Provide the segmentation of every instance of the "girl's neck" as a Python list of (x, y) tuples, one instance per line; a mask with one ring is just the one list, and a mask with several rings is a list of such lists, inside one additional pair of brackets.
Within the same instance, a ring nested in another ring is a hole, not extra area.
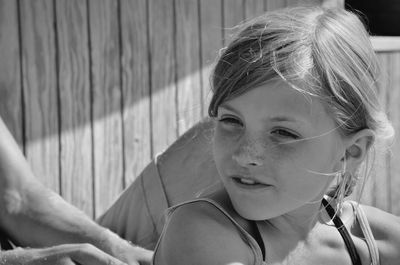
[(276, 236), (280, 235), (289, 238), (297, 238), (300, 240), (305, 240), (313, 229), (320, 224), (325, 223), (329, 221), (329, 217), (320, 202), (316, 201), (315, 202), (307, 204), (299, 208), (280, 216), (269, 219), (264, 221), (267, 229)]

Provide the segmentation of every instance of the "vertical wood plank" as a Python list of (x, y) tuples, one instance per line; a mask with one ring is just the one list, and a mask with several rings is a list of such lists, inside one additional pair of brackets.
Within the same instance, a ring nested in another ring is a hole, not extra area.
[(308, 6), (321, 5), (323, 1), (324, 0), (286, 0), (286, 6), (290, 7), (301, 6)]
[(224, 45), (227, 45), (229, 43), (232, 36), (235, 32), (235, 27), (240, 23), (244, 21), (245, 17), (245, 10), (244, 0), (225, 0), (224, 3), (223, 7), (224, 27)]
[(148, 0), (122, 0), (120, 9), (121, 11), (121, 46), (122, 52), (121, 56), (122, 70), (123, 102), (124, 147), (125, 175), (125, 183), (128, 185), (136, 178), (151, 159), (151, 124), (150, 99), (149, 66), (150, 64), (148, 36), (148, 12), (146, 2)]
[(212, 72), (212, 69), (217, 59), (219, 50), (223, 47), (223, 41), (222, 0), (200, 0), (200, 10), (201, 32), (201, 57), (202, 93), (203, 116), (208, 116), (208, 106), (212, 95), (210, 81), (210, 76)]
[(174, 54), (174, 7), (173, 0), (149, 0), (149, 23), (151, 63), (151, 83), (152, 137), (153, 154), (160, 152), (173, 142), (177, 137), (177, 124), (175, 72), (176, 74)]
[(93, 217), (93, 191), (92, 168), (91, 113), (89, 70), (88, 35), (87, 6), (85, 1), (73, 0), (60, 0), (55, 2), (56, 6), (58, 36), (59, 58), (59, 78), (60, 100), (60, 124), (62, 133), (60, 137), (61, 145), (61, 169), (62, 189), (61, 193), (64, 198)]
[(201, 114), (201, 98), (200, 51), (199, 19), (198, 0), (175, 0), (176, 27), (176, 54), (177, 76), (177, 93), (178, 97), (177, 101), (178, 113), (178, 135), (182, 134), (200, 120)]
[(265, 5), (264, 0), (246, 0), (245, 3), (245, 14), (246, 20), (248, 20), (258, 16), (264, 13)]
[(264, 0), (266, 5), (266, 10), (269, 11), (286, 7), (302, 6), (306, 6), (321, 5), (327, 8), (344, 8), (344, 0)]
[(0, 115), (3, 120), (21, 148), (23, 147), (23, 127), (22, 104), (21, 96), (22, 91), (21, 84), (20, 61), (20, 48), (18, 28), (19, 23), (18, 16), (17, 2), (15, 1), (0, 0), (0, 56), (1, 60), (0, 69)]
[(285, 0), (285, 7), (293, 7), (302, 5), (302, 2), (304, 1), (300, 0)]
[(58, 97), (56, 73), (56, 56), (54, 24), (54, 11), (53, 2), (50, 0), (26, 1), (20, 1), (21, 19), (21, 33), (23, 66), (23, 78), (25, 113), (26, 157), (33, 171), (40, 181), (48, 187), (55, 191), (59, 192), (59, 139), (57, 95)]
[(400, 131), (400, 104), (399, 106), (400, 98), (400, 52), (389, 53), (390, 59), (390, 63), (388, 67), (390, 70), (390, 84), (387, 95), (388, 101), (388, 110), (389, 117), (393, 124), (396, 134), (394, 141), (390, 148), (391, 154), (389, 157), (390, 181), (388, 193), (390, 193), (390, 210), (393, 214), (400, 215), (400, 146), (400, 141), (399, 137)]
[(345, 6), (345, 0), (323, 0), (319, 1), (321, 2), (320, 4), (325, 7), (328, 8), (344, 8)]
[(265, 0), (265, 7), (266, 11), (272, 11), (278, 9), (283, 8), (287, 6), (286, 1), (287, 0)]
[(94, 184), (95, 202), (94, 215), (96, 217), (108, 208), (123, 188), (123, 157), (122, 134), (121, 99), (119, 44), (118, 11), (118, 2), (110, 0), (89, 0), (90, 36), (91, 68), (93, 114), (93, 138)]

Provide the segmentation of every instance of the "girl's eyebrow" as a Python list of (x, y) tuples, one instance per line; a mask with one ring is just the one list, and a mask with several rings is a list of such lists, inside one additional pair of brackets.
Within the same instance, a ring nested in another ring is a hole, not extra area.
[(287, 116), (274, 116), (276, 117), (268, 118), (270, 117), (266, 118), (266, 119), (273, 122), (297, 122), (300, 120)]
[(240, 114), (241, 114), (240, 111), (237, 110), (231, 106), (227, 103), (223, 103), (218, 107), (222, 108), (226, 109), (226, 110)]
[[(299, 118), (292, 117), (290, 116), (281, 115), (277, 116), (269, 117), (268, 116), (263, 119), (263, 120), (265, 123), (272, 122), (290, 122), (303, 124), (307, 125), (311, 125), (310, 124), (307, 120)], [(240, 111), (239, 111), (227, 103), (222, 103), (219, 107), (238, 114), (241, 115)]]
[(305, 125), (310, 125), (310, 123), (305, 119), (292, 117), (290, 116), (276, 116), (272, 117), (268, 117), (264, 119), (267, 122), (286, 122), (299, 123)]

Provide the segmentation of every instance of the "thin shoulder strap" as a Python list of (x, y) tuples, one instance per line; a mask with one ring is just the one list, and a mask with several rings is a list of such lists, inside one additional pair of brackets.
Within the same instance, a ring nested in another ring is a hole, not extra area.
[(341, 220), (335, 212), (333, 208), (325, 198), (324, 199), (323, 197), (322, 202), (324, 206), (332, 220), (342, 237), (344, 241), (350, 255), (353, 265), (362, 265), (361, 261), (353, 241), (348, 231), (345, 226)]
[[(176, 209), (184, 205), (195, 203), (204, 202), (208, 203), (214, 207), (218, 210), (232, 222), (232, 223), (244, 238), (248, 240), (248, 243), (254, 254), (255, 260), (254, 265), (259, 265), (263, 264), (263, 257), (262, 250), (259, 245), (255, 238), (254, 238), (235, 220), (220, 204), (213, 200), (208, 198), (198, 198), (180, 203), (171, 207), (167, 209), (166, 213), (167, 217), (167, 220), (160, 238), (163, 236), (165, 230), (168, 225), (171, 216)], [(154, 254), (158, 248), (159, 242), (162, 240), (159, 240), (154, 251)]]
[(356, 215), (357, 220), (363, 233), (366, 242), (368, 247), (372, 262), (371, 265), (378, 265), (380, 264), (378, 247), (376, 241), (374, 237), (367, 218), (365, 213), (360, 204), (357, 203), (353, 201), (350, 201), (351, 204)]

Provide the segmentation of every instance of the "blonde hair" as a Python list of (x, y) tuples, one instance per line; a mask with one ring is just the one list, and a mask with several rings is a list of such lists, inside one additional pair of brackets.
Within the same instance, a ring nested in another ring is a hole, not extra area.
[[(253, 88), (258, 87), (273, 79), (282, 79), (289, 83), (293, 88), (305, 94), (318, 98), (324, 105), (335, 121), (341, 134), (345, 136), (366, 128), (374, 130), (377, 140), (387, 140), (393, 138), (394, 130), (378, 100), (379, 86), (379, 65), (371, 44), (366, 29), (356, 14), (342, 9), (325, 9), (321, 7), (298, 7), (278, 10), (264, 14), (239, 26), (239, 32), (227, 47), (223, 49), (218, 60), (211, 78), (214, 93), (209, 106), (209, 116), (213, 117), (217, 116), (218, 107), (221, 103), (238, 96)], [(346, 189), (346, 195), (350, 194), (353, 189), (354, 185)], [(364, 170), (365, 177), (368, 170)]]

